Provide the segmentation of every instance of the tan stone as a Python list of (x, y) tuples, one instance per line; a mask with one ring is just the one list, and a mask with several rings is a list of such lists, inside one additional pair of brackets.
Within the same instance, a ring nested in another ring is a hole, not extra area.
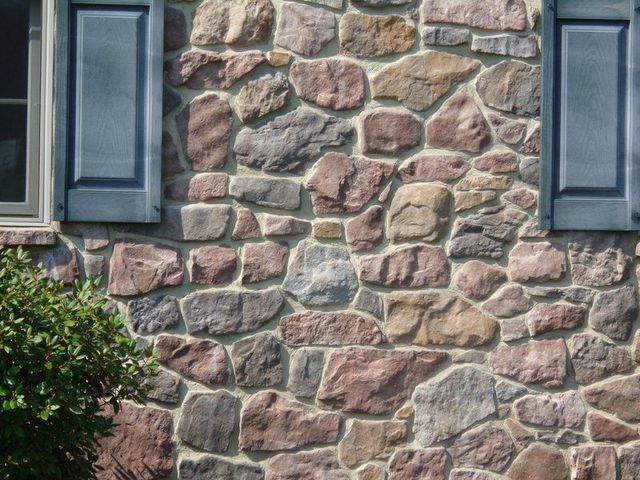
[(390, 413), (409, 397), (413, 388), (431, 376), (448, 357), (447, 353), (424, 350), (389, 350), (350, 347), (332, 351), (326, 363), (322, 380), (317, 396), (317, 401), (323, 406), (349, 412), (358, 412), (381, 415)]
[(406, 21), (403, 17), (396, 15), (368, 15), (358, 12), (348, 12), (342, 16), (339, 29), (341, 54), (360, 57), (376, 57), (405, 52), (411, 48), (415, 41), (415, 27)]
[(429, 120), (426, 125), (426, 137), (428, 145), (435, 148), (439, 148), (472, 152), (479, 152), (490, 143), (491, 139), (488, 126), (481, 112), (471, 97), (463, 92), (458, 92), (448, 99)]
[(474, 175), (476, 176), (470, 176), (465, 178), (456, 185), (456, 191), (473, 191), (477, 190), (481, 191), (488, 190), (508, 190), (512, 184), (512, 178), (507, 176)]
[(390, 98), (398, 100), (410, 109), (422, 111), (427, 109), (450, 90), (454, 85), (462, 81), (475, 70), (481, 66), (480, 61), (444, 52), (428, 51), (421, 53), (407, 56), (400, 60), (386, 66), (370, 77), (370, 84), (372, 95), (374, 99)]
[(264, 391), (248, 397), (241, 412), (239, 443), (239, 448), (244, 451), (271, 451), (295, 449), (311, 444), (331, 443), (336, 441), (339, 433), (340, 423), (340, 416), (333, 413), (325, 413), (299, 402), (288, 400), (274, 391)]
[(495, 191), (471, 191), (467, 192), (455, 192), (455, 212), (465, 211), (494, 200), (496, 197)]
[(498, 325), (496, 321), (484, 315), (475, 307), (458, 297), (443, 292), (413, 293), (392, 293), (385, 295), (386, 333), (391, 343), (423, 345), (433, 345), (480, 346), (491, 342), (495, 335)]
[(342, 239), (342, 224), (337, 221), (319, 221), (313, 223), (312, 228), (312, 233), (315, 238), (322, 239)]
[(344, 437), (338, 446), (338, 456), (341, 462), (347, 466), (352, 467), (362, 462), (377, 458), (384, 458), (390, 456), (393, 452), (395, 447), (406, 441), (407, 431), (406, 421), (371, 421), (354, 419)]
[(540, 443), (536, 443), (526, 448), (516, 459), (508, 470), (507, 474), (510, 480), (568, 480), (569, 472), (561, 450)]
[(292, 56), (288, 52), (274, 51), (270, 51), (266, 53), (267, 60), (272, 67), (281, 67), (286, 66), (290, 63)]
[(429, 242), (435, 241), (442, 237), (446, 231), (449, 221), (449, 209), (451, 198), (450, 192), (442, 186), (426, 184), (411, 184), (402, 186), (397, 190), (392, 200), (388, 217), (388, 236), (393, 243), (416, 239)]

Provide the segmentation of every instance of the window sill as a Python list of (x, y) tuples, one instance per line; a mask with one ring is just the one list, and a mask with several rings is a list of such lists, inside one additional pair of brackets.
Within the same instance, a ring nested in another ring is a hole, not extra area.
[(56, 233), (50, 228), (36, 228), (14, 227), (0, 227), (0, 245), (7, 246), (47, 246), (56, 244)]

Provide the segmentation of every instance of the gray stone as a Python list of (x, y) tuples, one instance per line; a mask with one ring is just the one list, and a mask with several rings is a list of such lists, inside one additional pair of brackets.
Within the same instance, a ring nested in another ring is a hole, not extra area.
[(354, 297), (358, 288), (358, 279), (355, 269), (350, 261), (347, 249), (342, 247), (319, 244), (304, 240), (298, 246), (295, 256), (291, 262), (283, 284), (283, 289), (296, 296), (301, 303), (312, 306), (349, 303)]
[[(535, 440), (542, 441), (564, 445), (575, 445), (589, 441), (584, 434), (567, 429), (563, 429), (558, 432), (550, 431), (535, 431)], [(594, 479), (599, 477), (590, 477)]]
[(259, 328), (273, 318), (284, 304), (284, 299), (279, 289), (275, 288), (270, 288), (265, 290), (253, 291), (219, 290), (194, 292), (186, 296), (182, 302), (182, 309), (188, 333), (192, 334), (205, 330), (212, 335), (218, 335), (249, 332)]
[(264, 224), (264, 236), (279, 236), (298, 235), (305, 234), (311, 231), (311, 222), (293, 217), (268, 214), (263, 214)]
[(61, 281), (66, 285), (71, 285), (79, 274), (77, 262), (77, 256), (75, 248), (71, 247), (66, 244), (63, 244), (56, 247), (45, 250), (32, 252), (31, 263), (35, 266), (42, 264), (44, 270), (42, 273), (46, 276), (57, 281)]
[(500, 403), (507, 403), (513, 400), (518, 397), (530, 392), (529, 389), (521, 385), (515, 384), (505, 381), (501, 380), (496, 383), (495, 387), (496, 397)]
[(237, 161), (241, 164), (266, 171), (290, 171), (295, 170), (307, 161), (315, 160), (319, 156), (321, 148), (344, 145), (352, 139), (352, 127), (350, 121), (317, 113), (311, 109), (299, 108), (294, 111), (278, 117), (266, 125), (254, 130), (246, 128), (240, 131), (236, 138), (234, 149)]
[(287, 390), (297, 397), (308, 398), (314, 398), (321, 380), (322, 371), (324, 366), (324, 351), (320, 349), (310, 348), (302, 348), (294, 352), (290, 362), (290, 370)]
[(422, 38), (424, 45), (431, 46), (453, 46), (462, 45), (468, 43), (471, 36), (469, 30), (449, 27), (443, 27), (425, 26), (422, 32)]
[(580, 287), (528, 287), (526, 290), (528, 294), (532, 296), (553, 299), (563, 299), (571, 302), (588, 304), (593, 301), (594, 293), (591, 289)]
[(478, 36), (474, 34), (471, 46), (472, 51), (501, 55), (505, 55), (523, 58), (531, 58), (537, 56), (538, 48), (537, 40), (535, 35), (520, 36), (512, 35)]
[(514, 408), (516, 417), (519, 421), (541, 426), (554, 427), (576, 427), (582, 424), (586, 415), (586, 410), (578, 392), (576, 391), (568, 391), (563, 393), (553, 394), (527, 395), (517, 400), (514, 404)]
[(91, 277), (95, 278), (103, 275), (105, 263), (105, 257), (102, 255), (94, 255), (85, 253), (82, 257), (83, 263), (84, 272), (86, 277)]
[(640, 480), (640, 442), (636, 442), (628, 446), (621, 448), (619, 452), (620, 470), (620, 480)]
[(242, 176), (235, 176), (231, 178), (229, 190), (230, 195), (239, 201), (250, 202), (262, 206), (292, 210), (297, 210), (300, 206), (300, 199), (301, 185), (295, 181), (279, 178), (274, 178)]
[(515, 450), (513, 442), (509, 434), (506, 430), (495, 424), (488, 423), (479, 426), (462, 434), (448, 449), (454, 467), (466, 467), (499, 472), (503, 470), (509, 462)]
[(472, 363), (473, 364), (485, 364), (487, 359), (487, 353), (479, 351), (471, 350), (454, 355), (451, 361), (456, 364)]
[(352, 0), (356, 4), (361, 4), (365, 6), (372, 7), (382, 7), (400, 5), (404, 5), (412, 2), (414, 0)]
[(585, 232), (577, 232), (570, 235), (568, 244), (572, 267), (572, 279), (575, 284), (590, 287), (597, 287), (613, 285), (626, 279), (630, 273), (633, 261), (633, 254), (634, 246), (633, 239), (630, 235), (615, 233)]
[(525, 320), (522, 316), (517, 318), (503, 319), (500, 323), (501, 340), (505, 342), (519, 340), (530, 336), (528, 328)]
[(189, 393), (184, 401), (180, 418), (176, 431), (177, 435), (185, 442), (198, 448), (213, 452), (227, 452), (231, 436), (235, 429), (236, 408), (237, 398), (233, 395), (225, 391), (217, 391), (204, 393), (205, 392)]
[(589, 323), (593, 329), (606, 335), (615, 340), (626, 341), (631, 334), (633, 326), (638, 314), (638, 297), (634, 287), (628, 286), (616, 290), (601, 292), (596, 295), (589, 319)]
[(163, 101), (162, 99), (163, 116), (167, 115), (176, 107), (181, 104), (181, 96), (174, 90), (166, 86), (163, 89)]
[(321, 50), (335, 37), (335, 16), (328, 11), (306, 5), (286, 2), (282, 5), (274, 41), (277, 45), (299, 54), (308, 56), (317, 54)]
[(605, 341), (598, 336), (586, 334), (579, 334), (572, 337), (568, 340), (568, 344), (571, 361), (574, 369), (576, 381), (581, 384), (588, 384), (602, 379), (607, 376), (612, 376), (629, 370), (633, 367), (633, 363), (630, 352), (624, 347), (613, 344)]
[(367, 312), (382, 320), (384, 315), (383, 308), (383, 300), (381, 295), (365, 287), (362, 287), (357, 294), (354, 301), (354, 307), (359, 310)]
[(280, 454), (273, 457), (268, 461), (265, 480), (349, 480), (350, 478), (346, 471), (342, 470), (333, 451), (329, 449), (320, 449), (318, 450), (306, 451), (290, 454)]
[(505, 244), (515, 238), (517, 231), (527, 217), (525, 213), (512, 208), (491, 207), (480, 210), (477, 214), (457, 219), (454, 225), (449, 244), (449, 255), (453, 257), (459, 257), (476, 256), (496, 259), (503, 256)]
[(428, 446), (436, 442), (450, 438), (477, 422), (496, 412), (496, 407), (494, 401), (494, 388), (495, 381), (492, 376), (471, 367), (464, 367), (452, 371), (440, 380), (433, 380), (422, 384), (416, 387), (413, 396), (415, 407), (415, 415), (414, 432), (419, 443), (424, 446)]
[(266, 75), (255, 80), (250, 81), (242, 87), (235, 99), (235, 109), (241, 120), (245, 123), (261, 117), (284, 106), (287, 102), (289, 91), (289, 85), (286, 76), (279, 71), (274, 74)]
[(179, 465), (179, 478), (182, 480), (219, 480), (223, 479), (246, 480), (264, 480), (264, 473), (261, 466), (256, 463), (234, 462), (221, 458), (207, 455), (196, 458), (183, 458)]
[(172, 296), (160, 296), (155, 298), (143, 298), (132, 300), (128, 303), (128, 312), (130, 321), (135, 332), (139, 334), (150, 333), (177, 326), (181, 318), (177, 299)]
[(522, 181), (531, 185), (538, 186), (539, 184), (539, 157), (528, 157), (521, 160), (519, 168), (519, 176)]
[(145, 384), (150, 385), (151, 389), (146, 395), (148, 399), (166, 403), (177, 404), (179, 400), (179, 390), (181, 382), (180, 377), (163, 370), (159, 370), (156, 376), (150, 378), (145, 380)]
[(198, 204), (182, 205), (173, 204), (163, 206), (161, 216), (161, 223), (155, 224), (116, 224), (116, 229), (125, 232), (134, 233), (180, 241), (202, 241), (215, 240), (224, 236), (227, 230), (231, 214), (231, 205), (215, 205), (199, 203)]
[[(52, 222), (52, 228), (56, 231), (68, 235), (75, 235), (83, 238), (85, 249), (89, 251), (98, 250), (109, 246), (109, 233), (106, 225), (99, 223), (75, 222)], [(45, 243), (34, 241), (33, 237), (23, 244), (34, 245), (40, 245)], [(0, 231), (0, 244), (8, 244), (1, 241), (2, 235)], [(39, 237), (47, 234), (45, 229)]]
[(283, 377), (283, 369), (281, 361), (280, 345), (275, 336), (268, 332), (263, 332), (236, 342), (232, 345), (230, 355), (233, 363), (236, 385), (250, 387), (266, 387), (281, 384)]
[(476, 85), (476, 89), (481, 99), (487, 106), (519, 115), (539, 116), (540, 112), (541, 87), (540, 82), (540, 66), (527, 64), (519, 61), (504, 61), (479, 74)]

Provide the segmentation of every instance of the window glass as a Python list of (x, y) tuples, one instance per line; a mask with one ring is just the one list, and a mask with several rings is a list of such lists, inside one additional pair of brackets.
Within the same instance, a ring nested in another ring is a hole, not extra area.
[(30, 8), (31, 0), (0, 0), (0, 45), (4, 46), (0, 50), (0, 64), (4, 67), (0, 73), (0, 99), (26, 99), (28, 88), (29, 38)]
[(27, 120), (27, 105), (0, 105), (0, 202), (24, 202), (26, 198), (26, 142)]

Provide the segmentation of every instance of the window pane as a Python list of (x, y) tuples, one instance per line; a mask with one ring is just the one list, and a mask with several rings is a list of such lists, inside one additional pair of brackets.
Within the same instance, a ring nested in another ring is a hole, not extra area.
[(0, 105), (0, 202), (24, 202), (26, 198), (26, 143), (27, 121), (27, 106)]
[(0, 72), (0, 98), (27, 98), (28, 77), (29, 13), (31, 0), (0, 0), (0, 44), (6, 48), (0, 48), (0, 64), (4, 66)]

